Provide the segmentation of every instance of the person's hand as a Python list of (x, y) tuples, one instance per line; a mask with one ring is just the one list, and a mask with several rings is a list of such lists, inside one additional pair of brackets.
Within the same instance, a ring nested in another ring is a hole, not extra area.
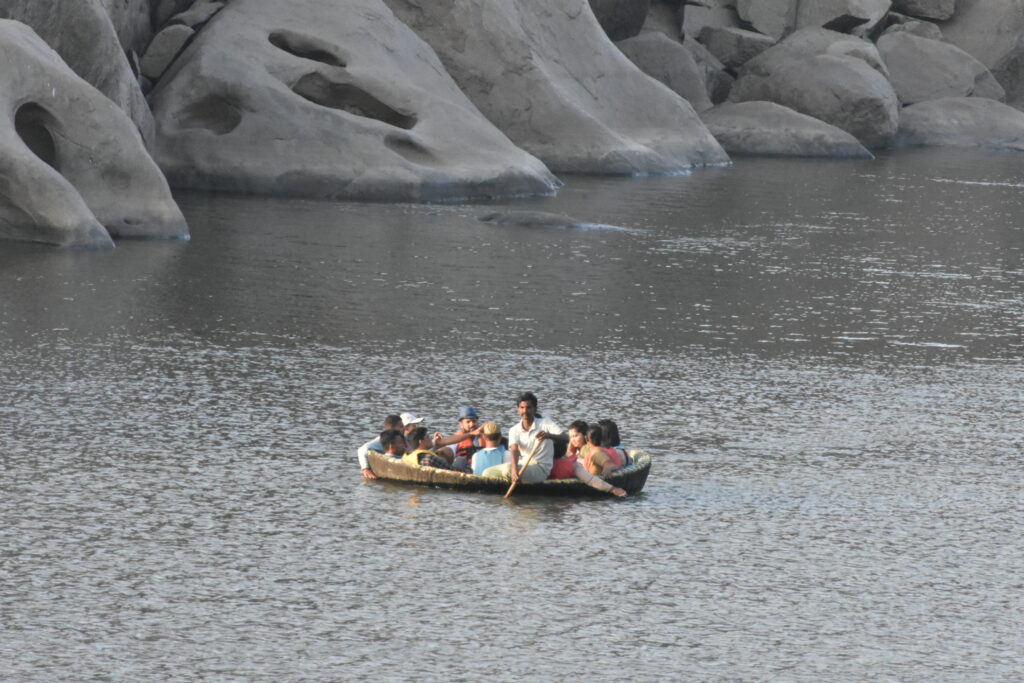
[(536, 436), (536, 440), (538, 441), (542, 441), (546, 439), (550, 436), (547, 432), (543, 431), (540, 431)]
[(510, 466), (510, 475), (511, 483), (514, 484), (520, 479), (519, 475), (518, 468), (514, 466)]
[(624, 489), (617, 487), (614, 488), (609, 492), (618, 497), (626, 497), (626, 492)]
[(443, 440), (444, 436), (441, 432), (438, 431), (433, 434), (433, 444), (436, 448), (438, 446), (441, 440)]
[(366, 468), (361, 470), (361, 475), (363, 479), (369, 480), (373, 480), (377, 479), (376, 475), (374, 474), (370, 468)]

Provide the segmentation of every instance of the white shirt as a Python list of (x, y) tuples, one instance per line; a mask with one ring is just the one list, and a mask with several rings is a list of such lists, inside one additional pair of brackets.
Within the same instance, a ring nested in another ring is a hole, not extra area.
[[(562, 428), (552, 421), (537, 417), (529, 431), (524, 429), (521, 420), (509, 429), (508, 436), (510, 450), (513, 445), (519, 445), (518, 463), (521, 469), (537, 442), (536, 435), (542, 431), (556, 436), (563, 433)], [(541, 441), (533, 458), (532, 462), (538, 464), (549, 473), (553, 464), (554, 450), (554, 444), (549, 438)]]

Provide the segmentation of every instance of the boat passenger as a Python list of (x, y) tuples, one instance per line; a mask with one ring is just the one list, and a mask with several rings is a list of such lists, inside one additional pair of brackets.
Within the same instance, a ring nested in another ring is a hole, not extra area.
[(600, 477), (590, 473), (579, 459), (578, 455), (580, 450), (586, 443), (587, 423), (581, 420), (575, 420), (568, 428), (569, 443), (565, 457), (554, 459), (552, 470), (548, 479), (567, 479), (576, 478), (591, 487), (602, 491), (609, 492), (618, 497), (623, 497), (627, 494), (624, 489), (614, 486)]
[[(538, 483), (546, 480), (553, 464), (555, 440), (564, 444), (568, 439), (561, 427), (552, 421), (541, 417), (537, 412), (537, 397), (531, 392), (523, 392), (517, 399), (517, 411), (521, 419), (509, 431), (508, 437), (511, 462), (491, 467), (484, 471), (484, 476), (504, 478), (514, 483), (522, 478), (524, 483)], [(521, 476), (519, 472), (520, 467), (524, 468)]]
[(618, 452), (611, 448), (606, 448), (601, 445), (604, 441), (604, 431), (598, 424), (591, 425), (587, 433), (586, 443), (579, 449), (585, 469), (592, 474), (606, 477), (614, 471), (622, 467), (622, 459)]
[(401, 431), (397, 430), (386, 430), (381, 433), (379, 438), (383, 448), (384, 455), (397, 459), (403, 457), (406, 452), (406, 441)]
[(480, 430), (484, 447), (474, 453), (471, 458), (473, 475), (483, 475), (484, 471), (490, 467), (502, 465), (506, 461), (508, 454), (502, 443), (502, 435), (499, 425), (494, 422), (488, 422), (483, 424)]
[(428, 430), (424, 427), (417, 427), (411, 431), (407, 437), (413, 449), (404, 455), (402, 459), (406, 464), (443, 469), (452, 469), (447, 460), (434, 452), (431, 448), (431, 440), (428, 436)]
[(446, 437), (439, 432), (435, 432), (433, 442), (434, 449), (456, 467), (464, 465), (468, 468), (472, 455), (482, 446), (479, 439), (480, 429), (478, 424), (479, 416), (474, 407), (466, 405), (459, 410), (458, 421), (459, 427), (451, 436)]
[(622, 447), (618, 428), (616, 423), (610, 419), (603, 419), (598, 421), (598, 425), (601, 426), (604, 433), (604, 439), (602, 446), (615, 449), (620, 455), (622, 466), (625, 467), (631, 463), (631, 459), (626, 449)]
[[(357, 450), (357, 457), (361, 471), (361, 476), (368, 480), (376, 478), (369, 466), (367, 459), (367, 452), (371, 450), (383, 453), (384, 448), (379, 435), (378, 437), (366, 443)], [(384, 421), (383, 428), (384, 431), (397, 430), (401, 433), (403, 429), (403, 422), (401, 416), (392, 414), (387, 416)]]

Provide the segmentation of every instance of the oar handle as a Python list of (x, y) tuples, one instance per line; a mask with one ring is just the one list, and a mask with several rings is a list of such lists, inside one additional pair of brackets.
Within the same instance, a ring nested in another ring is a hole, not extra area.
[(527, 467), (533, 459), (541, 443), (541, 440), (536, 440), (534, 445), (527, 457), (518, 471), (518, 475), (516, 479), (510, 486), (503, 498), (508, 498), (517, 486), (520, 478)]

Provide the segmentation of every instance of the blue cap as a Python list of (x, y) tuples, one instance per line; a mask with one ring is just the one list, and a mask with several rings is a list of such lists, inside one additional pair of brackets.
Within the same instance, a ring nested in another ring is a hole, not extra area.
[(478, 419), (478, 414), (476, 410), (471, 406), (464, 406), (460, 409), (458, 419), (460, 420), (468, 418)]

